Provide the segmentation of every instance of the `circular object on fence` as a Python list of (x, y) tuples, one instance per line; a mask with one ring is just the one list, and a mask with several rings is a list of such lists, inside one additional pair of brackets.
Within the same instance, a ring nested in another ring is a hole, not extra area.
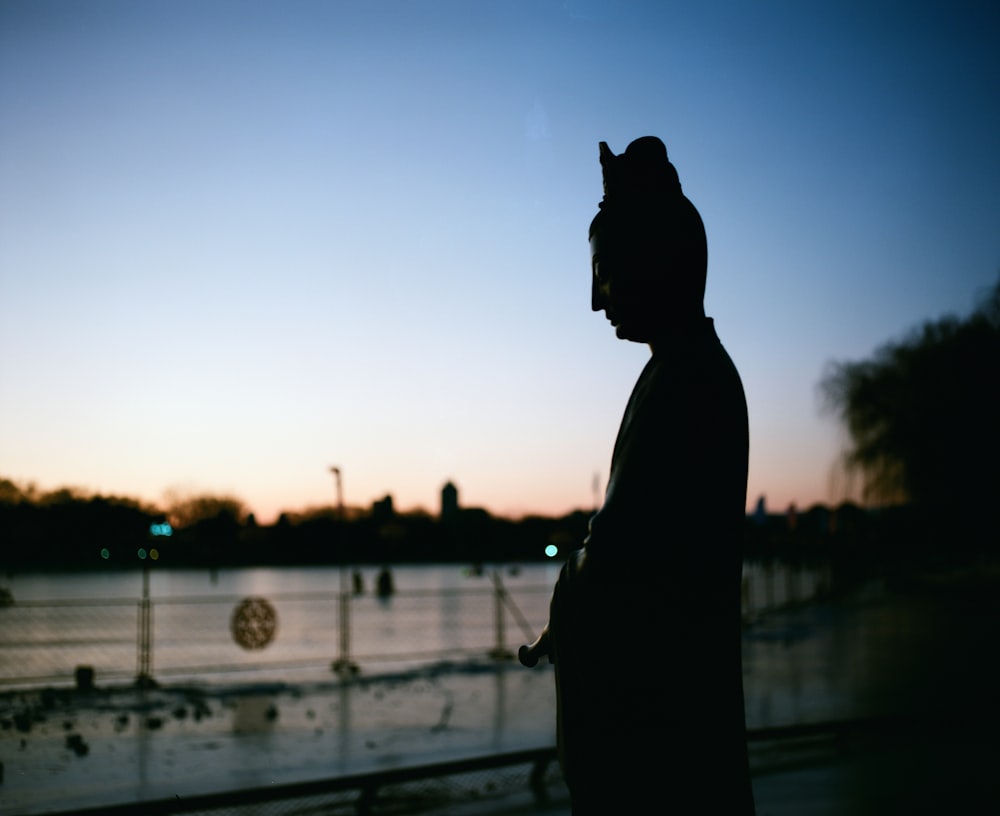
[(273, 640), (277, 630), (277, 612), (267, 599), (256, 597), (248, 597), (240, 602), (234, 610), (231, 620), (231, 630), (235, 642), (246, 650), (263, 649)]

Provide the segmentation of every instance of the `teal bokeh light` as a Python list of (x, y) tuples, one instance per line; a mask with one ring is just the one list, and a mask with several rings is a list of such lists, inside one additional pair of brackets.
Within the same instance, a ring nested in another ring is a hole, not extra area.
[(555, 544), (550, 544), (545, 547), (544, 554), (550, 558), (555, 557), (558, 553), (558, 548)]
[(137, 555), (140, 560), (145, 560), (147, 556), (147, 551), (143, 548), (138, 548)]
[(107, 560), (110, 558), (110, 552), (108, 548), (102, 548), (100, 551), (100, 555), (102, 559)]

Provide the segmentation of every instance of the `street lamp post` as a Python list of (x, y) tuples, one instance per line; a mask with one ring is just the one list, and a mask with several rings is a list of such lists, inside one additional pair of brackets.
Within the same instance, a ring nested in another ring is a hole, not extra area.
[[(342, 676), (349, 677), (358, 673), (358, 667), (350, 658), (350, 599), (344, 549), (342, 548), (340, 556), (339, 634), (340, 644), (339, 656), (332, 665), (333, 671)], [(332, 465), (329, 469), (335, 480), (338, 514), (340, 525), (341, 544), (343, 543), (344, 521), (344, 510), (341, 468)]]

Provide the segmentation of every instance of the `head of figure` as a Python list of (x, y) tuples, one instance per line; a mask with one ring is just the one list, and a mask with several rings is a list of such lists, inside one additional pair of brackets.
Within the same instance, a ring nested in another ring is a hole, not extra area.
[(604, 198), (590, 228), (592, 271), (592, 310), (604, 310), (619, 338), (648, 344), (682, 330), (704, 317), (703, 301), (707, 266), (707, 244), (704, 226), (696, 208), (684, 195), (675, 169), (668, 159), (664, 143), (655, 137), (643, 137), (632, 142), (623, 154), (615, 156), (604, 142), (600, 143), (600, 157), (604, 180)]

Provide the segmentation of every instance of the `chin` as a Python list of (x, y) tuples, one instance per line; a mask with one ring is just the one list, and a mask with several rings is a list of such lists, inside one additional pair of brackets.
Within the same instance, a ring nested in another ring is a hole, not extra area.
[(645, 333), (631, 330), (626, 326), (617, 326), (615, 328), (616, 336), (620, 339), (640, 343), (647, 343), (649, 341)]

